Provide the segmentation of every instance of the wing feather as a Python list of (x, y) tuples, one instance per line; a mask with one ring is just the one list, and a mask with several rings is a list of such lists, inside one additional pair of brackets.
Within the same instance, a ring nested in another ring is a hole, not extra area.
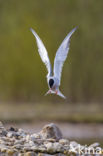
[(72, 35), (75, 31), (77, 28), (77, 27), (73, 29), (66, 37), (63, 41), (59, 48), (58, 49), (56, 53), (56, 55), (54, 61), (54, 75), (57, 79), (58, 77), (59, 83), (60, 85), (61, 74), (63, 65), (65, 60), (66, 60), (68, 52), (69, 52), (70, 39)]
[(51, 64), (49, 59), (47, 51), (42, 41), (35, 31), (31, 28), (32, 29), (30, 29), (34, 36), (35, 36), (38, 48), (39, 56), (40, 54), (41, 59), (46, 66), (48, 72), (48, 76), (51, 76), (52, 74)]

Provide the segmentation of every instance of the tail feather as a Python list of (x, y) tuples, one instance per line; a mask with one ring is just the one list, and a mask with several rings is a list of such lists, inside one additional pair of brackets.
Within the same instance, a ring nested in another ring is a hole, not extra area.
[(67, 98), (58, 90), (58, 91), (57, 95), (65, 99)]
[[(48, 90), (46, 94), (45, 93), (45, 97), (47, 94), (56, 94), (56, 92), (52, 90)], [(57, 95), (65, 99), (67, 98), (58, 90)]]
[(45, 95), (45, 96), (49, 94), (55, 94), (55, 92), (51, 90), (48, 90)]

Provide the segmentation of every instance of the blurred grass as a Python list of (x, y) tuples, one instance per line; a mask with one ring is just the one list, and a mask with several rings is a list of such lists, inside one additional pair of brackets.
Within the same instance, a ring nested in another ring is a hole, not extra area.
[(102, 114), (103, 107), (102, 105), (94, 104), (84, 104), (86, 105), (80, 104), (75, 105), (67, 104), (63, 104), (61, 103), (56, 105), (56, 106), (51, 103), (39, 103), (32, 105), (34, 104), (26, 103), (19, 103), (17, 104), (14, 103), (10, 104), (4, 104), (0, 105), (0, 120), (4, 122), (5, 123), (13, 122), (15, 123), (26, 122), (45, 121), (53, 122), (54, 121), (62, 122), (81, 123), (103, 123), (103, 112)]
[(70, 52), (66, 62), (64, 66), (62, 78), (62, 86), (60, 86), (64, 89), (66, 97), (71, 97), (72, 102), (85, 102), (89, 103), (93, 102), (97, 103), (103, 101), (103, 89), (102, 85), (103, 77), (103, 54), (102, 50), (103, 32), (103, 19), (102, 15), (103, 9), (103, 1), (91, 0), (50, 0), (29, 0), (22, 1), (20, 0), (16, 1), (12, 0), (6, 1), (1, 0), (0, 3), (0, 101), (26, 101), (33, 102), (50, 101), (54, 102), (59, 100), (57, 98), (47, 97), (43, 99), (40, 98), (41, 93), (45, 93), (47, 86), (45, 78), (46, 70), (42, 63), (37, 51), (37, 46), (35, 40), (33, 36), (29, 30), (30, 26), (34, 28), (42, 39), (45, 45), (48, 50), (50, 58), (52, 63), (57, 49), (60, 44), (69, 31), (76, 26), (80, 26), (71, 39)]

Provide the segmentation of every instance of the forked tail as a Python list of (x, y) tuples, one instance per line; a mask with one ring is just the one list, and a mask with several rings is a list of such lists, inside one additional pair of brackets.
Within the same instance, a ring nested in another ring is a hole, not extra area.
[(48, 90), (46, 94), (45, 93), (45, 97), (47, 94), (55, 94), (65, 99), (67, 98), (58, 90), (56, 94), (56, 92), (52, 90)]

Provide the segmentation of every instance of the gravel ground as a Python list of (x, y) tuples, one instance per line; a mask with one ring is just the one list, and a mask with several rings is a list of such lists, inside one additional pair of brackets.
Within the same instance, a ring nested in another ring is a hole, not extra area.
[[(74, 138), (83, 139), (81, 138), (86, 139), (91, 139), (95, 138), (99, 139), (103, 138), (103, 124), (83, 124), (77, 123), (79, 124), (65, 123), (59, 123), (55, 122), (55, 124), (59, 126), (61, 130), (64, 137), (67, 138), (72, 138), (70, 139)], [(33, 133), (33, 132), (35, 133), (40, 131), (43, 126), (49, 123), (50, 122), (35, 122), (33, 123), (23, 123), (19, 124), (21, 123), (17, 124), (12, 123), (10, 124), (5, 124), (6, 127), (15, 126), (13, 127), (18, 127), (18, 128), (20, 127), (27, 131), (28, 131), (29, 128), (29, 132)]]
[(61, 130), (59, 128), (57, 124), (51, 123), (44, 126), (43, 127), (38, 133), (30, 133), (29, 129), (28, 127), (28, 132), (20, 128), (10, 127), (6, 129), (2, 123), (0, 121), (0, 155), (3, 156), (41, 156), (39, 155), (46, 156), (54, 155), (57, 156), (65, 156), (63, 155), (71, 156), (75, 156), (80, 155), (85, 156), (85, 153), (87, 156), (97, 155), (98, 153), (98, 156), (102, 154), (103, 154), (103, 149), (100, 144), (101, 143), (95, 142), (94, 143), (87, 145), (83, 145), (78, 142), (74, 141), (71, 141), (65, 138), (64, 137)]

